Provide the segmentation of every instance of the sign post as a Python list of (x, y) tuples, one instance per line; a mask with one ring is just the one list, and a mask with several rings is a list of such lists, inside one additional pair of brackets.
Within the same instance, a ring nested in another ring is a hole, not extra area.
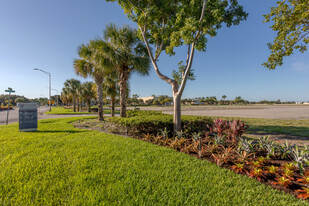
[(10, 94), (15, 92), (12, 88), (8, 87), (8, 89), (4, 91), (9, 93), (8, 100), (8, 107), (7, 114), (6, 125), (8, 125), (9, 113), (10, 98)]
[(19, 103), (19, 128), (20, 132), (35, 131), (37, 131), (38, 120), (38, 116), (37, 107), (38, 107), (37, 103)]

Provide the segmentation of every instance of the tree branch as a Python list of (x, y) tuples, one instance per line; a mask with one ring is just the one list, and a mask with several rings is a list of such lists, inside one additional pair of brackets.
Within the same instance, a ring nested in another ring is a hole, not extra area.
[(130, 0), (127, 1), (134, 7), (138, 9), (144, 13), (147, 13), (145, 11), (138, 7)]
[[(157, 60), (161, 53), (164, 41), (163, 38), (159, 47), (157, 43), (157, 45), (155, 58), (155, 62)], [(163, 35), (164, 30), (165, 22), (163, 17), (162, 31), (161, 31)]]
[(159, 77), (159, 78), (163, 80), (172, 86), (174, 86), (174, 85), (176, 81), (172, 79), (171, 79), (164, 75), (160, 72), (155, 59), (154, 58), (152, 53), (147, 39), (145, 35), (145, 30), (144, 30), (139, 26), (140, 29), (142, 34), (143, 39), (146, 45), (147, 49), (148, 52), (153, 65), (156, 73)]
[[(189, 55), (189, 60), (186, 64), (184, 77), (183, 75), (182, 79), (181, 84), (179, 89), (177, 93), (177, 95), (179, 95), (181, 96), (185, 87), (187, 80), (188, 76), (190, 72), (193, 60), (195, 48), (194, 47), (197, 41), (200, 37), (202, 32), (202, 28), (200, 28), (196, 35), (193, 43), (188, 47), (191, 47), (190, 56)], [(204, 0), (202, 9), (201, 14), (201, 16), (199, 20), (199, 23), (201, 23), (203, 19), (205, 12), (206, 4), (207, 0)], [(187, 58), (188, 60), (188, 55)]]

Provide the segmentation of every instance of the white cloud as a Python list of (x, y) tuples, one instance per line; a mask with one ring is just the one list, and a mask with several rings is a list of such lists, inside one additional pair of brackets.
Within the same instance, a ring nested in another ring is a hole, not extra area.
[(293, 70), (298, 72), (305, 73), (309, 73), (309, 62), (296, 62), (292, 64), (292, 66)]

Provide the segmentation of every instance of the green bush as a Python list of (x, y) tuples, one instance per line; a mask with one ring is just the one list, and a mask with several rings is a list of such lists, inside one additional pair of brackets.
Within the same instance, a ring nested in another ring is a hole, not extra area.
[[(132, 110), (127, 112), (127, 117), (125, 118), (116, 117), (109, 120), (126, 130), (127, 135), (136, 135), (141, 136), (148, 133), (157, 135), (162, 129), (167, 128), (168, 131), (173, 131), (173, 115), (164, 114), (160, 112), (150, 111), (144, 111)], [(182, 116), (182, 129), (186, 134), (190, 134), (194, 132), (200, 132), (202, 133), (209, 129), (206, 126), (212, 124), (212, 120), (206, 117), (186, 116)]]

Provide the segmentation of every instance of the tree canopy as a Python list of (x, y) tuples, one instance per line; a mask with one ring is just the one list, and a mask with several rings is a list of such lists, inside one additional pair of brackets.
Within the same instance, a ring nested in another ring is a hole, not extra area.
[(277, 2), (277, 7), (272, 7), (270, 13), (264, 16), (265, 18), (265, 22), (273, 22), (272, 29), (277, 32), (277, 34), (273, 42), (268, 44), (271, 53), (269, 57), (267, 62), (262, 65), (269, 69), (275, 69), (277, 66), (281, 66), (283, 63), (283, 58), (286, 56), (290, 56), (296, 50), (303, 53), (307, 50), (307, 45), (309, 42), (309, 0), (284, 0)]

